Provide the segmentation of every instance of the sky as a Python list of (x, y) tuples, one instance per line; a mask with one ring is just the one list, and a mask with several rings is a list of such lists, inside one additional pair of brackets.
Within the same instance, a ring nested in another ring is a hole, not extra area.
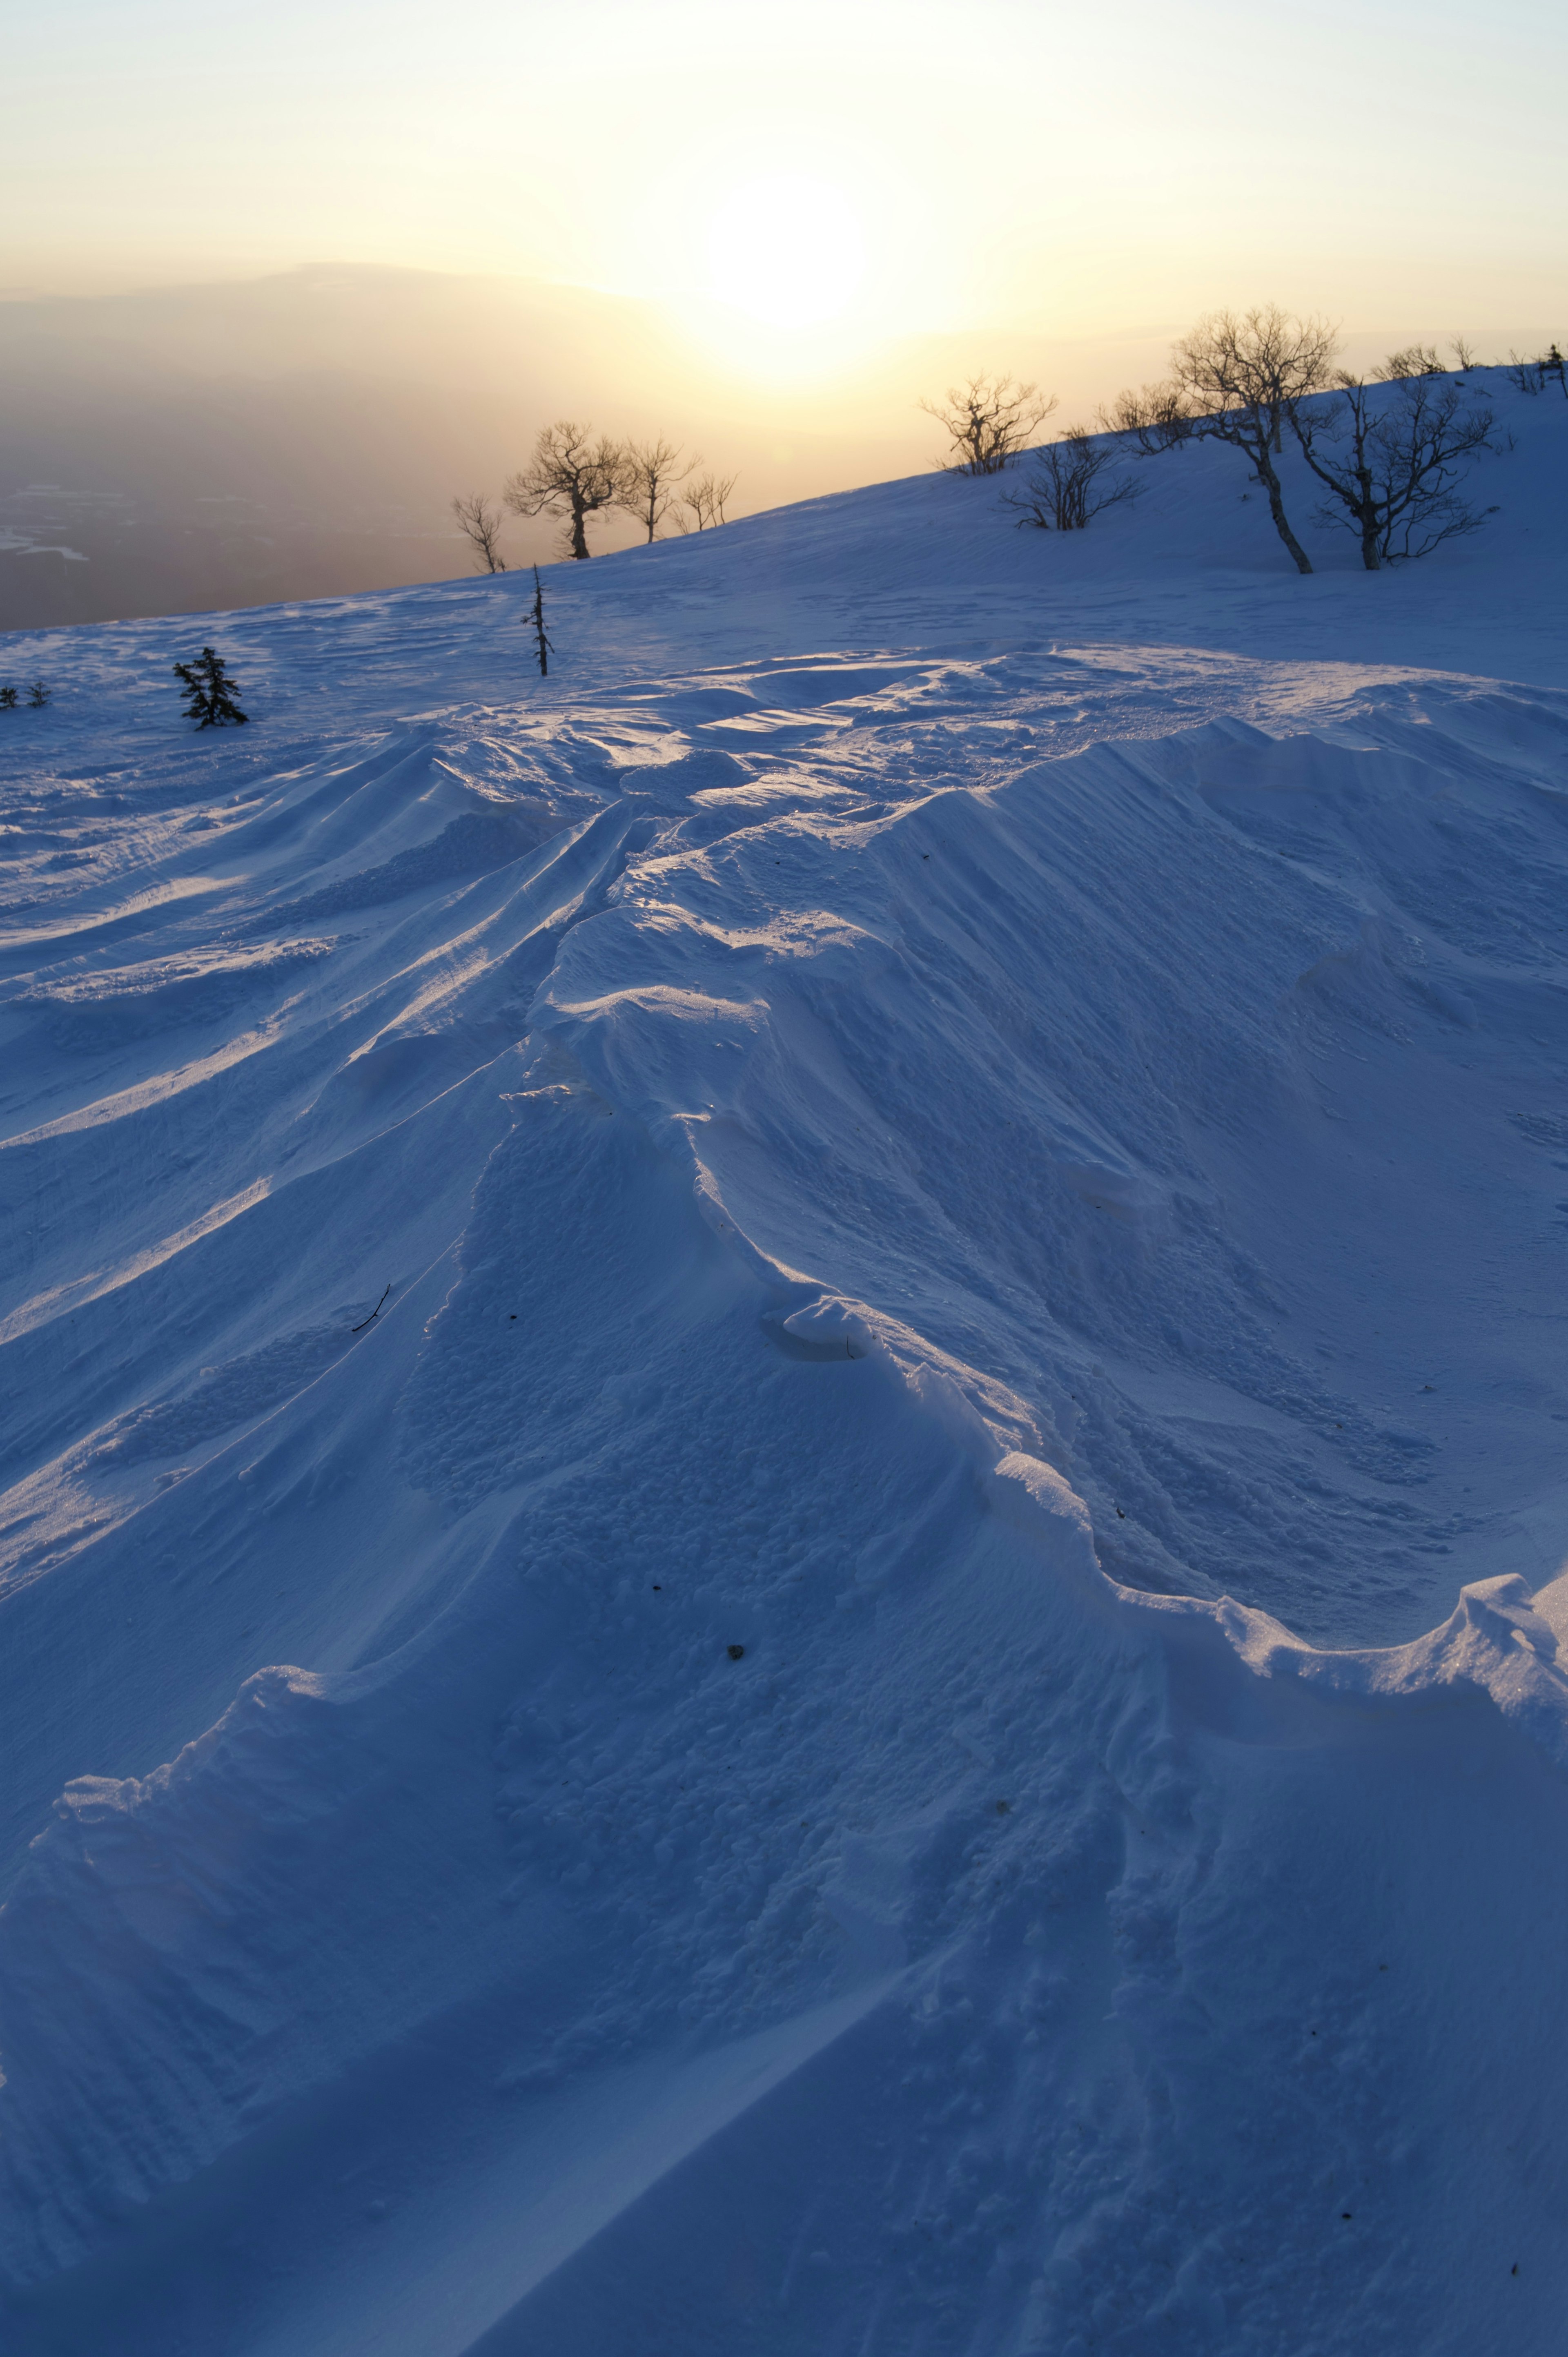
[(1568, 85), (1568, 12), (1540, 0), (1361, 0), (1289, 8), (1268, 0), (1121, 0), (1113, 10), (1037, 0), (791, 0), (788, 7), (734, 0), (53, 0), (46, 10), (11, 4), (5, 35), (6, 135), (0, 158), (0, 289), (81, 293), (344, 261), (521, 275), (665, 301), (693, 339), (779, 377), (890, 337), (1000, 323), (1073, 339), (1170, 333), (1214, 305), (1274, 299), (1368, 328), (1557, 324), (1563, 240), (1560, 133)]

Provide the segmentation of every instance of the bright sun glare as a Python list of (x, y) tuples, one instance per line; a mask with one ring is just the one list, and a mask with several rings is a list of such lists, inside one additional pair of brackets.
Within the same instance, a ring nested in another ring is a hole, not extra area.
[(735, 188), (711, 226), (707, 242), (711, 289), (722, 301), (776, 328), (806, 327), (837, 317), (848, 309), (865, 274), (865, 239), (857, 213), (843, 191), (825, 180), (781, 174), (748, 181)]

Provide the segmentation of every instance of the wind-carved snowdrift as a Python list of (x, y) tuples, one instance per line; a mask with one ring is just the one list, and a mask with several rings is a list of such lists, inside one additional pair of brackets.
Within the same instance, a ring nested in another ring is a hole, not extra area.
[[(7, 1482), (16, 1864), (0, 1923), (0, 2236), (11, 2347), (25, 2351), (856, 2352), (1069, 2357), (1086, 2352), (1544, 2351), (1561, 2305), (1567, 2083), (1556, 1992), (1568, 1911), (1568, 1594), (1554, 1584), (1563, 1386), (1555, 1358), (1568, 713), (1555, 697), (1444, 679), (1296, 678), (1294, 716), (1258, 727), (1255, 681), (1206, 672), (1212, 717), (1153, 737), (1105, 691), (1102, 740), (1081, 745), (1093, 665), (1026, 650), (941, 662), (822, 654), (321, 750), (212, 748), (216, 794), (148, 764), (136, 830), (67, 781), (16, 814), (41, 902), (5, 937)], [(89, 828), (96, 866), (45, 867)]]

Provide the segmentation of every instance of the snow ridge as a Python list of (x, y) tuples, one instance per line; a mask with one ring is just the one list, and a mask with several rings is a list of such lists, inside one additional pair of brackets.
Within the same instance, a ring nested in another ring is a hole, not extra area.
[[(654, 663), (616, 607), (631, 558), (563, 589), (610, 651), (550, 695), (385, 716), (329, 741), (296, 691), (287, 730), (160, 750), (153, 717), (6, 790), (15, 899), (0, 952), (0, 1172), (10, 1878), (0, 1920), (0, 2316), (26, 2352), (768, 2351), (1069, 2357), (1087, 2352), (1546, 2350), (1560, 2301), (1565, 2067), (1556, 2024), (1568, 1710), (1558, 1365), (1568, 698), (1558, 689), (1350, 662), (1047, 642), (1023, 609), (961, 650), (872, 631), (824, 646), (817, 607), (740, 618), (767, 653)], [(443, 612), (466, 648), (477, 587), (341, 607), (320, 628), (413, 641)], [(741, 529), (667, 577), (720, 605), (748, 563)], [(281, 679), (302, 617), (247, 618)], [(791, 565), (847, 526), (803, 516)], [(510, 581), (482, 586), (498, 631), (516, 620)]]

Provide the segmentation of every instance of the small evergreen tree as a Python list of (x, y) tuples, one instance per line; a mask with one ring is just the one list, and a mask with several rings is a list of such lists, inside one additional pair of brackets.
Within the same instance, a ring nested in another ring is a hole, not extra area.
[(51, 701), (51, 692), (46, 683), (40, 678), (36, 678), (29, 687), (27, 701), (31, 708), (43, 708)]
[(182, 696), (186, 715), (203, 727), (230, 724), (244, 725), (249, 717), (238, 707), (236, 684), (227, 673), (224, 660), (208, 645), (192, 663), (175, 663), (172, 668), (183, 683)]
[(544, 625), (542, 588), (538, 568), (536, 564), (533, 568), (535, 585), (535, 596), (530, 609), (530, 616), (536, 637), (538, 660), (542, 676), (548, 674), (548, 655), (553, 644), (547, 637)]
[(15, 709), (18, 702), (17, 690), (13, 686), (0, 687), (0, 709)]

